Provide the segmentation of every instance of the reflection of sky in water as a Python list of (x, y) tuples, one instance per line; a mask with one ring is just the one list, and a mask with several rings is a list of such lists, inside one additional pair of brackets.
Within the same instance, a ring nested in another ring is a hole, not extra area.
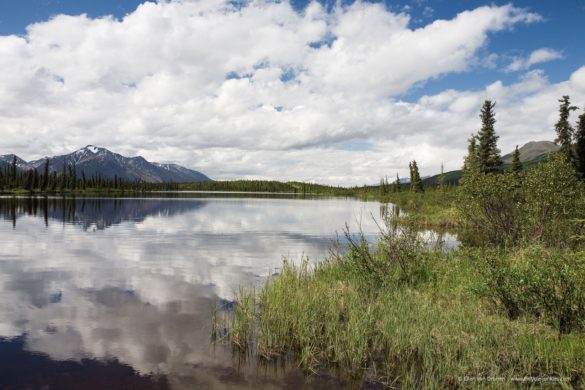
[(200, 198), (196, 199), (93, 199), (70, 201), (55, 199), (33, 203), (22, 200), (0, 199), (0, 338), (25, 336), (24, 349), (43, 353), (55, 360), (80, 359), (115, 359), (143, 373), (163, 373), (172, 376), (207, 375), (209, 384), (218, 380), (214, 375), (201, 373), (201, 366), (214, 367), (230, 364), (221, 352), (211, 353), (209, 345), (210, 325), (210, 303), (217, 297), (230, 300), (238, 286), (258, 283), (262, 277), (279, 269), (283, 255), (297, 262), (304, 255), (312, 259), (321, 259), (346, 221), (357, 232), (359, 222), (365, 234), (375, 235), (377, 228), (371, 216), (380, 217), (380, 204), (347, 199), (284, 199)]

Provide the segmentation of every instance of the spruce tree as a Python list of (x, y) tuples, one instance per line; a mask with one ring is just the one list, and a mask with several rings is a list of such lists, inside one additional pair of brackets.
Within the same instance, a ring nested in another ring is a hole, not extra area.
[(468, 172), (478, 167), (477, 141), (477, 136), (472, 134), (468, 140), (468, 152), (464, 160), (463, 169), (463, 173)]
[(45, 191), (47, 189), (49, 180), (49, 160), (50, 159), (46, 158), (44, 168), (44, 172), (42, 177), (41, 190), (41, 191)]
[(441, 169), (438, 182), (438, 186), (440, 190), (444, 191), (446, 187), (444, 170), (444, 166), (442, 162), (441, 167)]
[(33, 188), (37, 188), (35, 187), (40, 186), (40, 179), (38, 171), (35, 169), (33, 169), (33, 179), (34, 177), (33, 184)]
[(396, 190), (397, 192), (401, 192), (401, 184), (398, 172), (396, 175)]
[(26, 178), (24, 182), (24, 189), (30, 192), (32, 192), (34, 188), (34, 170), (28, 170), (26, 174)]
[(496, 103), (489, 100), (486, 100), (481, 110), (480, 116), (482, 124), (482, 126), (478, 133), (477, 137), (479, 144), (477, 147), (477, 152), (480, 170), (484, 173), (494, 173), (501, 169), (503, 163), (501, 158), (500, 151), (497, 146), (497, 141), (499, 137), (495, 134), (495, 114), (494, 109)]
[(67, 186), (67, 175), (66, 164), (64, 160), (63, 165), (63, 166), (61, 178), (60, 189), (63, 191)]
[(555, 140), (555, 144), (560, 145), (560, 153), (564, 155), (568, 161), (574, 164), (575, 160), (572, 145), (572, 141), (574, 130), (570, 124), (569, 120), (570, 112), (578, 109), (576, 107), (570, 105), (570, 97), (566, 95), (557, 101), (561, 103), (559, 107), (559, 119), (555, 126), (557, 137)]
[(577, 128), (575, 134), (575, 139), (576, 143), (575, 148), (576, 156), (577, 170), (581, 178), (585, 181), (585, 112), (579, 116), (577, 124)]
[(51, 182), (49, 187), (51, 192), (55, 192), (57, 184), (57, 172), (55, 171), (53, 171)]
[(416, 192), (421, 192), (423, 191), (422, 182), (420, 177), (419, 170), (417, 164), (415, 160), (414, 159), (410, 165), (411, 171), (411, 191)]
[(15, 189), (17, 185), (17, 158), (14, 154), (11, 168), (11, 173), (12, 185)]
[[(82, 189), (85, 190), (86, 188), (86, 176), (84, 171), (83, 169), (81, 174), (82, 178)], [(303, 182), (303, 195), (305, 192), (305, 187)]]
[(512, 159), (512, 163), (511, 168), (512, 172), (516, 174), (520, 174), (522, 172), (523, 168), (522, 162), (521, 162), (520, 158), (520, 154), (519, 150), (517, 145), (513, 153)]

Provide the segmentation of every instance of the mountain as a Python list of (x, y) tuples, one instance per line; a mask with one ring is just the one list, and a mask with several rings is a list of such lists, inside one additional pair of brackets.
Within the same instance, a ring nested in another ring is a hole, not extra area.
[[(560, 147), (552, 142), (550, 141), (531, 141), (519, 148), (521, 162), (525, 162), (537, 160), (539, 161), (546, 157), (549, 153), (557, 151)], [(511, 163), (512, 161), (513, 152), (509, 153), (502, 157), (503, 163)]]
[[(556, 152), (559, 148), (559, 146), (550, 141), (531, 141), (519, 148), (521, 162), (523, 163), (524, 169), (529, 168), (535, 165), (546, 158), (551, 153)], [(456, 170), (454, 171), (445, 172), (445, 181), (450, 184), (457, 184), (462, 175), (462, 170)], [(423, 184), (433, 186), (438, 184), (439, 178), (440, 175), (435, 175), (423, 180)], [(509, 169), (512, 161), (512, 157), (513, 151), (501, 157), (504, 163), (504, 169)]]
[[(50, 171), (60, 173), (65, 165), (75, 164), (78, 177), (85, 173), (87, 178), (99, 175), (104, 178), (112, 178), (116, 176), (129, 181), (139, 180), (145, 182), (191, 182), (212, 181), (209, 177), (200, 172), (174, 164), (152, 163), (140, 156), (134, 157), (126, 157), (97, 146), (89, 145), (70, 154), (48, 157)], [(17, 165), (20, 170), (36, 169), (40, 172), (44, 169), (46, 158), (27, 162), (17, 157)], [(13, 155), (2, 155), (0, 159), (0, 168), (12, 163)]]

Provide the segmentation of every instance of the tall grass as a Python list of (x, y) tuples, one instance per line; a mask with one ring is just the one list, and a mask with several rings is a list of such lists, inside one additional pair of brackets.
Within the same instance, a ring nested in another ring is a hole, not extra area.
[[(472, 387), (489, 377), (497, 380), (487, 384), (495, 388), (510, 387), (521, 377), (556, 377), (562, 387), (583, 386), (585, 374), (585, 336), (577, 326), (571, 333), (564, 332), (560, 337), (557, 329), (545, 316), (523, 315), (511, 319), (492, 297), (485, 296), (486, 287), (493, 281), (484, 269), (490, 264), (482, 260), (485, 254), (483, 249), (466, 249), (448, 253), (428, 248), (405, 229), (385, 233), (375, 249), (362, 240), (350, 240), (348, 252), (342, 255), (336, 254), (314, 267), (305, 260), (297, 265), (286, 262), (280, 275), (270, 279), (258, 290), (241, 290), (229, 324), (232, 344), (239, 348), (249, 348), (257, 358), (274, 360), (293, 355), (298, 364), (309, 372), (332, 369), (351, 379), (375, 381), (390, 387), (407, 388), (443, 388)], [(584, 270), (575, 268), (576, 276), (585, 279)]]
[(402, 212), (394, 216), (400, 223), (418, 227), (449, 228), (465, 227), (467, 225), (460, 217), (455, 206), (457, 199), (457, 193), (455, 188), (442, 190), (427, 188), (424, 193), (406, 191), (390, 193), (384, 197), (383, 201), (388, 201), (399, 207)]

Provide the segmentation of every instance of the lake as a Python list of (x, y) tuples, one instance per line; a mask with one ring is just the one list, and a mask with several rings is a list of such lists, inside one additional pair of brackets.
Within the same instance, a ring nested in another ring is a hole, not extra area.
[(0, 388), (110, 388), (182, 389), (199, 388), (325, 388), (340, 385), (332, 379), (306, 380), (293, 365), (278, 369), (239, 362), (227, 348), (215, 346), (210, 342), (212, 305), (217, 302), (229, 305), (239, 287), (257, 285), (270, 275), (278, 273), (284, 257), (297, 263), (305, 256), (314, 262), (324, 258), (346, 222), (354, 232), (361, 228), (368, 238), (374, 240), (379, 229), (374, 221), (385, 208), (380, 203), (341, 198), (301, 198), (265, 195), (157, 194), (157, 197), (131, 198), (22, 198), (0, 197)]

